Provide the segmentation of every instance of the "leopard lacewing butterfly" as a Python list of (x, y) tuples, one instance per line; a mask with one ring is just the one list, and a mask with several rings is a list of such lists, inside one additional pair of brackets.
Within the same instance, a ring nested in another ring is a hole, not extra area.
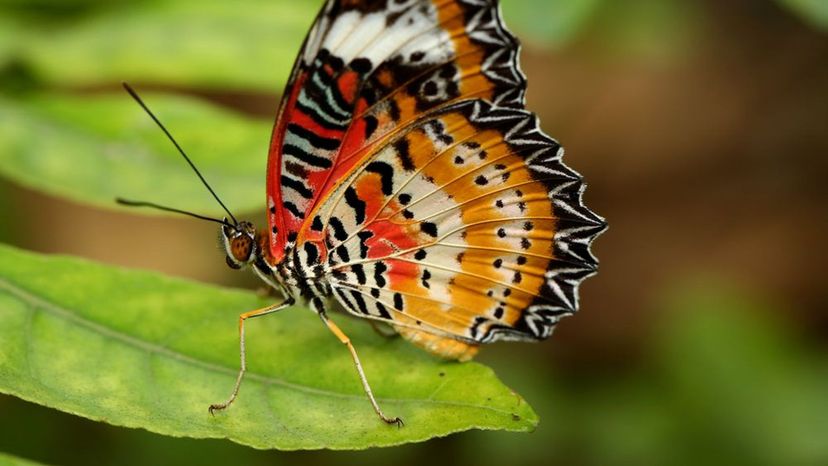
[[(257, 231), (250, 222), (236, 220), (176, 143), (178, 149), (230, 217), (219, 220), (149, 203), (119, 200), (123, 204), (155, 207), (220, 223), (227, 264), (233, 268), (250, 267), (268, 285), (282, 293), (284, 301), (239, 316), (241, 368), (229, 399), (210, 406), (210, 412), (227, 408), (237, 396), (245, 369), (245, 320), (279, 311), (299, 301), (307, 304), (348, 348), (373, 410), (385, 423), (402, 425), (400, 418), (386, 416), (377, 404), (351, 341), (327, 316), (334, 301), (356, 317), (387, 323), (404, 338), (438, 357), (463, 361), (472, 358), (482, 344), (498, 341), (536, 341), (548, 338), (559, 319), (578, 310), (578, 284), (597, 270), (598, 262), (590, 251), (590, 244), (606, 227), (605, 221), (582, 204), (583, 177), (562, 163), (562, 146), (541, 131), (536, 116), (524, 109), (525, 77), (518, 65), (519, 43), (503, 24), (497, 0), (327, 0), (301, 47), (286, 87), (271, 138), (267, 168), (268, 229)], [(127, 85), (127, 89), (172, 140), (166, 129)]]

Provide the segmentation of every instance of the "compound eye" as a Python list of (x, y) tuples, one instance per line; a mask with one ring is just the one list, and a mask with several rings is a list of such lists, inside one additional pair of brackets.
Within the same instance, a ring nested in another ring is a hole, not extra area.
[(253, 239), (246, 235), (242, 235), (232, 239), (230, 246), (230, 251), (233, 259), (239, 263), (245, 263), (250, 260), (253, 248)]
[(241, 265), (240, 265), (235, 262), (228, 256), (225, 257), (227, 265), (232, 269), (233, 269), (237, 270), (241, 268)]

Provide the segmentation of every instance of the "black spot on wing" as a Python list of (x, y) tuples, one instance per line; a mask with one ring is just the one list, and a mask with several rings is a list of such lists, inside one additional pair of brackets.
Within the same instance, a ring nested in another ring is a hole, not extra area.
[(298, 180), (285, 176), (281, 176), (281, 183), (282, 187), (291, 189), (302, 197), (306, 199), (311, 199), (313, 196), (313, 192), (302, 182)]
[(316, 215), (313, 220), (311, 226), (311, 230), (316, 231), (322, 231), (323, 229), (323, 225), (321, 219), (318, 215)]
[(343, 245), (341, 245), (336, 248), (336, 252), (337, 254), (340, 258), (342, 262), (349, 262), (350, 260), (350, 256), (347, 249), (348, 248)]
[(355, 223), (359, 225), (365, 222), (366, 203), (359, 198), (355, 189), (350, 185), (345, 192), (345, 200), (348, 206), (353, 209), (355, 217)]
[(295, 123), (289, 123), (286, 128), (287, 131), (294, 134), (299, 137), (308, 141), (315, 148), (331, 151), (338, 149), (341, 141), (337, 139), (324, 137), (317, 134)]
[(415, 167), (414, 163), (410, 155), (410, 148), (408, 139), (404, 137), (394, 142), (393, 146), (400, 162), (404, 170), (409, 171), (413, 171)]
[(429, 285), (428, 281), (431, 277), (431, 274), (429, 270), (425, 269), (424, 269), (422, 274), (421, 277), (421, 282), (424, 288), (430, 288), (430, 283)]
[(365, 124), (365, 140), (369, 140), (370, 138), (376, 130), (378, 126), (378, 122), (377, 118), (372, 115), (369, 115), (363, 118)]
[(385, 263), (380, 261), (375, 264), (374, 269), (374, 279), (376, 283), (377, 287), (382, 288), (386, 286), (386, 280), (383, 274), (387, 269)]
[(365, 230), (358, 233), (357, 236), (360, 241), (360, 258), (365, 259), (368, 254), (368, 247), (366, 243), (367, 239), (368, 239), (374, 236), (373, 232)]
[(365, 169), (368, 172), (375, 173), (380, 176), (382, 193), (387, 196), (390, 196), (393, 192), (393, 167), (387, 163), (379, 161), (374, 161), (367, 165)]
[(356, 290), (351, 290), (351, 294), (356, 304), (357, 308), (360, 312), (364, 314), (368, 314), (368, 310), (364, 299), (361, 293)]
[(311, 242), (305, 242), (303, 248), (307, 256), (306, 261), (307, 266), (311, 266), (316, 263), (319, 257), (317, 246)]
[(304, 219), (304, 213), (299, 210), (299, 209), (293, 202), (289, 201), (285, 201), (282, 206), (297, 218), (300, 219)]
[(367, 278), (362, 264), (352, 264), (351, 269), (354, 273), (356, 277), (357, 281), (360, 285), (365, 285), (367, 282)]
[(349, 67), (356, 72), (361, 74), (365, 74), (372, 70), (373, 66), (371, 62), (368, 58), (361, 57), (353, 59), (349, 64)]
[(340, 219), (336, 217), (331, 217), (328, 224), (332, 227), (335, 239), (339, 241), (343, 241), (347, 239), (348, 235)]
[(429, 222), (421, 222), (420, 227), (421, 231), (432, 237), (437, 237), (438, 233), (436, 224)]
[(335, 291), (345, 306), (345, 307), (349, 308), (354, 309), (354, 304), (352, 303), (345, 290), (341, 288), (335, 288)]
[(381, 318), (387, 319), (391, 319), (391, 315), (390, 314), (386, 308), (380, 301), (376, 301), (375, 304), (378, 312)]

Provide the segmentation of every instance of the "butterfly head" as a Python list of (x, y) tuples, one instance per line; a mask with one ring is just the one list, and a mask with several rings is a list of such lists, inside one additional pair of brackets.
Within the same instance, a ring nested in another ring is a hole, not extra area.
[(256, 232), (252, 223), (245, 221), (240, 222), (236, 225), (230, 224), (225, 218), (225, 222), (220, 228), (220, 237), (227, 255), (226, 260), (227, 265), (234, 269), (239, 269), (252, 263), (256, 259), (257, 249)]
[(254, 226), (249, 222), (245, 221), (239, 222), (222, 201), (209, 184), (195, 165), (166, 128), (147, 106), (134, 90), (128, 84), (122, 83), (125, 89), (161, 129), (176, 148), (180, 154), (190, 166), (206, 188), (231, 219), (226, 218), (220, 219), (172, 207), (157, 204), (152, 202), (138, 201), (116, 198), (117, 203), (131, 207), (150, 207), (158, 210), (180, 214), (220, 224), (220, 239), (227, 255), (226, 262), (232, 269), (239, 269), (254, 262), (262, 249), (258, 245), (258, 240)]

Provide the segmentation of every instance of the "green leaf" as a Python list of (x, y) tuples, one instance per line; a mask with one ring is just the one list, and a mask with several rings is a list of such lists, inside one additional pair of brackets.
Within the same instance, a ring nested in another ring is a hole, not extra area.
[[(114, 207), (113, 197), (120, 196), (155, 201), (206, 214), (219, 215), (224, 213), (179, 154), (146, 114), (124, 93), (109, 95), (72, 96), (56, 94), (40, 95), (19, 100), (0, 98), (0, 173), (19, 183), (44, 192), (106, 207)], [(193, 98), (148, 94), (143, 97), (174, 135), (231, 210), (240, 213), (264, 209), (266, 162), (271, 122), (250, 119)]]
[(419, 441), (473, 428), (530, 431), (539, 421), (531, 407), (519, 396), (500, 383), (490, 369), (477, 363), (456, 363), (440, 361), (400, 339), (386, 339), (375, 334), (366, 323), (333, 315), (355, 344), (379, 401), (389, 415), (400, 416), (407, 422), (402, 429), (386, 425), (376, 418), (362, 390), (347, 351), (310, 311), (298, 307), (273, 316), (250, 321), (247, 330), (249, 371), (235, 405), (211, 418), (206, 409), (210, 403), (225, 400), (233, 384), (238, 366), (237, 314), (267, 304), (252, 293), (207, 286), (145, 272), (124, 270), (67, 257), (42, 256), (0, 245), (0, 390), (27, 400), (100, 421), (174, 436), (225, 438), (258, 448), (303, 449), (357, 449)]
[(37, 466), (41, 463), (38, 463), (28, 460), (6, 454), (0, 452), (0, 466)]
[(824, 0), (778, 0), (778, 2), (792, 11), (816, 27), (824, 31), (828, 29), (828, 3)]
[(123, 81), (158, 82), (182, 86), (256, 88), (273, 92), (280, 91), (289, 73), (298, 49), (320, 6), (319, 1), (273, 0), (241, 0), (233, 2), (203, 2), (194, 0), (134, 2), (114, 8), (101, 8), (64, 22), (51, 22), (32, 27), (34, 33), (28, 43), (19, 46), (21, 57), (42, 80), (61, 85), (90, 85)]

